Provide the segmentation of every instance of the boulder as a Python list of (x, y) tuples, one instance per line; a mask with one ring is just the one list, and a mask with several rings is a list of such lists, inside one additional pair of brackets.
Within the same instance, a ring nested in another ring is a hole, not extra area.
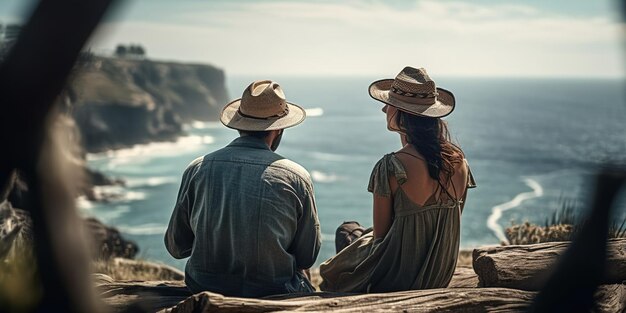
[(130, 259), (134, 258), (139, 249), (135, 242), (125, 239), (116, 228), (104, 224), (94, 218), (86, 218), (84, 221), (92, 240), (93, 256), (95, 258), (107, 259), (115, 257), (129, 258)]
[[(28, 212), (17, 208), (14, 208), (9, 201), (0, 202), (0, 258), (6, 256), (12, 249), (19, 248), (31, 249), (33, 240), (32, 221)], [(125, 239), (118, 230), (113, 227), (108, 226), (93, 218), (85, 218), (84, 223), (92, 242), (92, 257), (95, 259), (108, 259), (116, 257), (130, 258), (134, 258), (139, 249), (135, 242)]]

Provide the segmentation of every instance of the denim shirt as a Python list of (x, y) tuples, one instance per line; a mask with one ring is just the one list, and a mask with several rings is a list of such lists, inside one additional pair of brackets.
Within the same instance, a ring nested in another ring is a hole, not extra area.
[(254, 297), (298, 291), (303, 283), (298, 272), (313, 265), (320, 249), (321, 239), (319, 224), (310, 175), (303, 167), (271, 151), (263, 140), (245, 135), (236, 139), (226, 147), (194, 160), (184, 172), (177, 200), (165, 236), (165, 246), (172, 256), (179, 259), (189, 257), (185, 269), (185, 281), (189, 289), (195, 293), (206, 290), (234, 296)]

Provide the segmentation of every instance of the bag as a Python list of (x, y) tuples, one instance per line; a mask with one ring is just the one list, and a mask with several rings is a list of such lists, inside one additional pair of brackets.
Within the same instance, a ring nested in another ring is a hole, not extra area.
[(350, 222), (345, 222), (338, 227), (336, 232), (335, 241), (336, 249), (336, 253), (338, 253), (357, 239), (362, 236), (365, 231), (365, 228), (361, 226), (358, 222), (354, 221), (348, 221)]

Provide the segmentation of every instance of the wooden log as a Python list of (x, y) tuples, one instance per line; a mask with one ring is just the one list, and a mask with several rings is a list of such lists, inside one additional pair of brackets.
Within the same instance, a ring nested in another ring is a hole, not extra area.
[(612, 285), (603, 285), (599, 287), (595, 294), (594, 299), (596, 305), (595, 312), (601, 313), (626, 312), (626, 284), (614, 284)]
[(173, 313), (208, 312), (263, 312), (286, 311), (318, 311), (349, 312), (378, 311), (409, 312), (524, 312), (528, 309), (535, 294), (534, 292), (503, 288), (449, 288), (445, 289), (434, 289), (375, 294), (343, 295), (335, 297), (319, 296), (312, 294), (280, 300), (225, 297), (219, 294), (208, 292), (204, 292), (196, 294), (174, 307), (163, 311)]
[[(375, 294), (320, 293), (279, 295), (260, 299), (254, 299), (227, 297), (218, 294), (207, 292), (191, 295), (182, 281), (153, 281), (139, 282), (135, 281), (117, 282), (104, 275), (94, 275), (97, 287), (104, 302), (117, 312), (138, 308), (146, 312), (223, 312), (256, 312), (279, 311), (315, 311), (330, 310), (342, 312), (372, 311), (447, 312), (520, 312), (528, 309), (536, 292), (502, 288), (455, 288), (422, 290)], [(597, 306), (595, 312), (608, 313), (626, 311), (626, 284), (602, 285), (595, 295)]]
[[(551, 242), (529, 245), (501, 246), (475, 249), (473, 253), (473, 267), (479, 279), (479, 287), (502, 287), (534, 291), (540, 290), (553, 270), (553, 266), (568, 246), (570, 242)], [(626, 279), (626, 239), (612, 239), (607, 242), (607, 255), (605, 275), (602, 279), (602, 284), (611, 284), (620, 283)]]

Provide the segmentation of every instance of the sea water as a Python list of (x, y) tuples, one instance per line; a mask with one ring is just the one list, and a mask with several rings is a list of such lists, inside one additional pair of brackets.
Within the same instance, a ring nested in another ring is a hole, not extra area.
[[(626, 158), (626, 107), (623, 80), (535, 79), (438, 78), (438, 84), (454, 92), (457, 104), (455, 111), (447, 119), (453, 139), (463, 148), (479, 187), (469, 191), (462, 219), (461, 246), (467, 248), (498, 243), (504, 239), (503, 230), (513, 222), (529, 221), (542, 224), (566, 201), (575, 201), (585, 208), (594, 171), (604, 162), (623, 162)], [(400, 149), (399, 135), (387, 131), (381, 103), (369, 98), (366, 87), (377, 77), (349, 78), (317, 78), (277, 77), (289, 100), (306, 108), (309, 116), (303, 124), (285, 131), (278, 153), (303, 165), (312, 174), (323, 239), (323, 244), (317, 264), (334, 254), (334, 231), (342, 221), (355, 220), (366, 226), (372, 225), (372, 195), (365, 190), (373, 166), (384, 154)], [(81, 198), (79, 204), (84, 214), (94, 216), (106, 223), (117, 227), (126, 236), (140, 244), (140, 258), (164, 262), (182, 268), (185, 260), (174, 260), (164, 249), (163, 236), (174, 205), (183, 169), (195, 158), (225, 146), (237, 136), (237, 132), (224, 127), (218, 122), (195, 122), (186, 126), (187, 134), (175, 142), (155, 143), (120, 150), (88, 155), (88, 162), (91, 167), (127, 181), (126, 187), (99, 187), (98, 192), (118, 194), (117, 199), (107, 203), (90, 203)], [(227, 80), (230, 93), (234, 99), (255, 78), (238, 77)], [(625, 218), (624, 209), (615, 213), (618, 218)]]

